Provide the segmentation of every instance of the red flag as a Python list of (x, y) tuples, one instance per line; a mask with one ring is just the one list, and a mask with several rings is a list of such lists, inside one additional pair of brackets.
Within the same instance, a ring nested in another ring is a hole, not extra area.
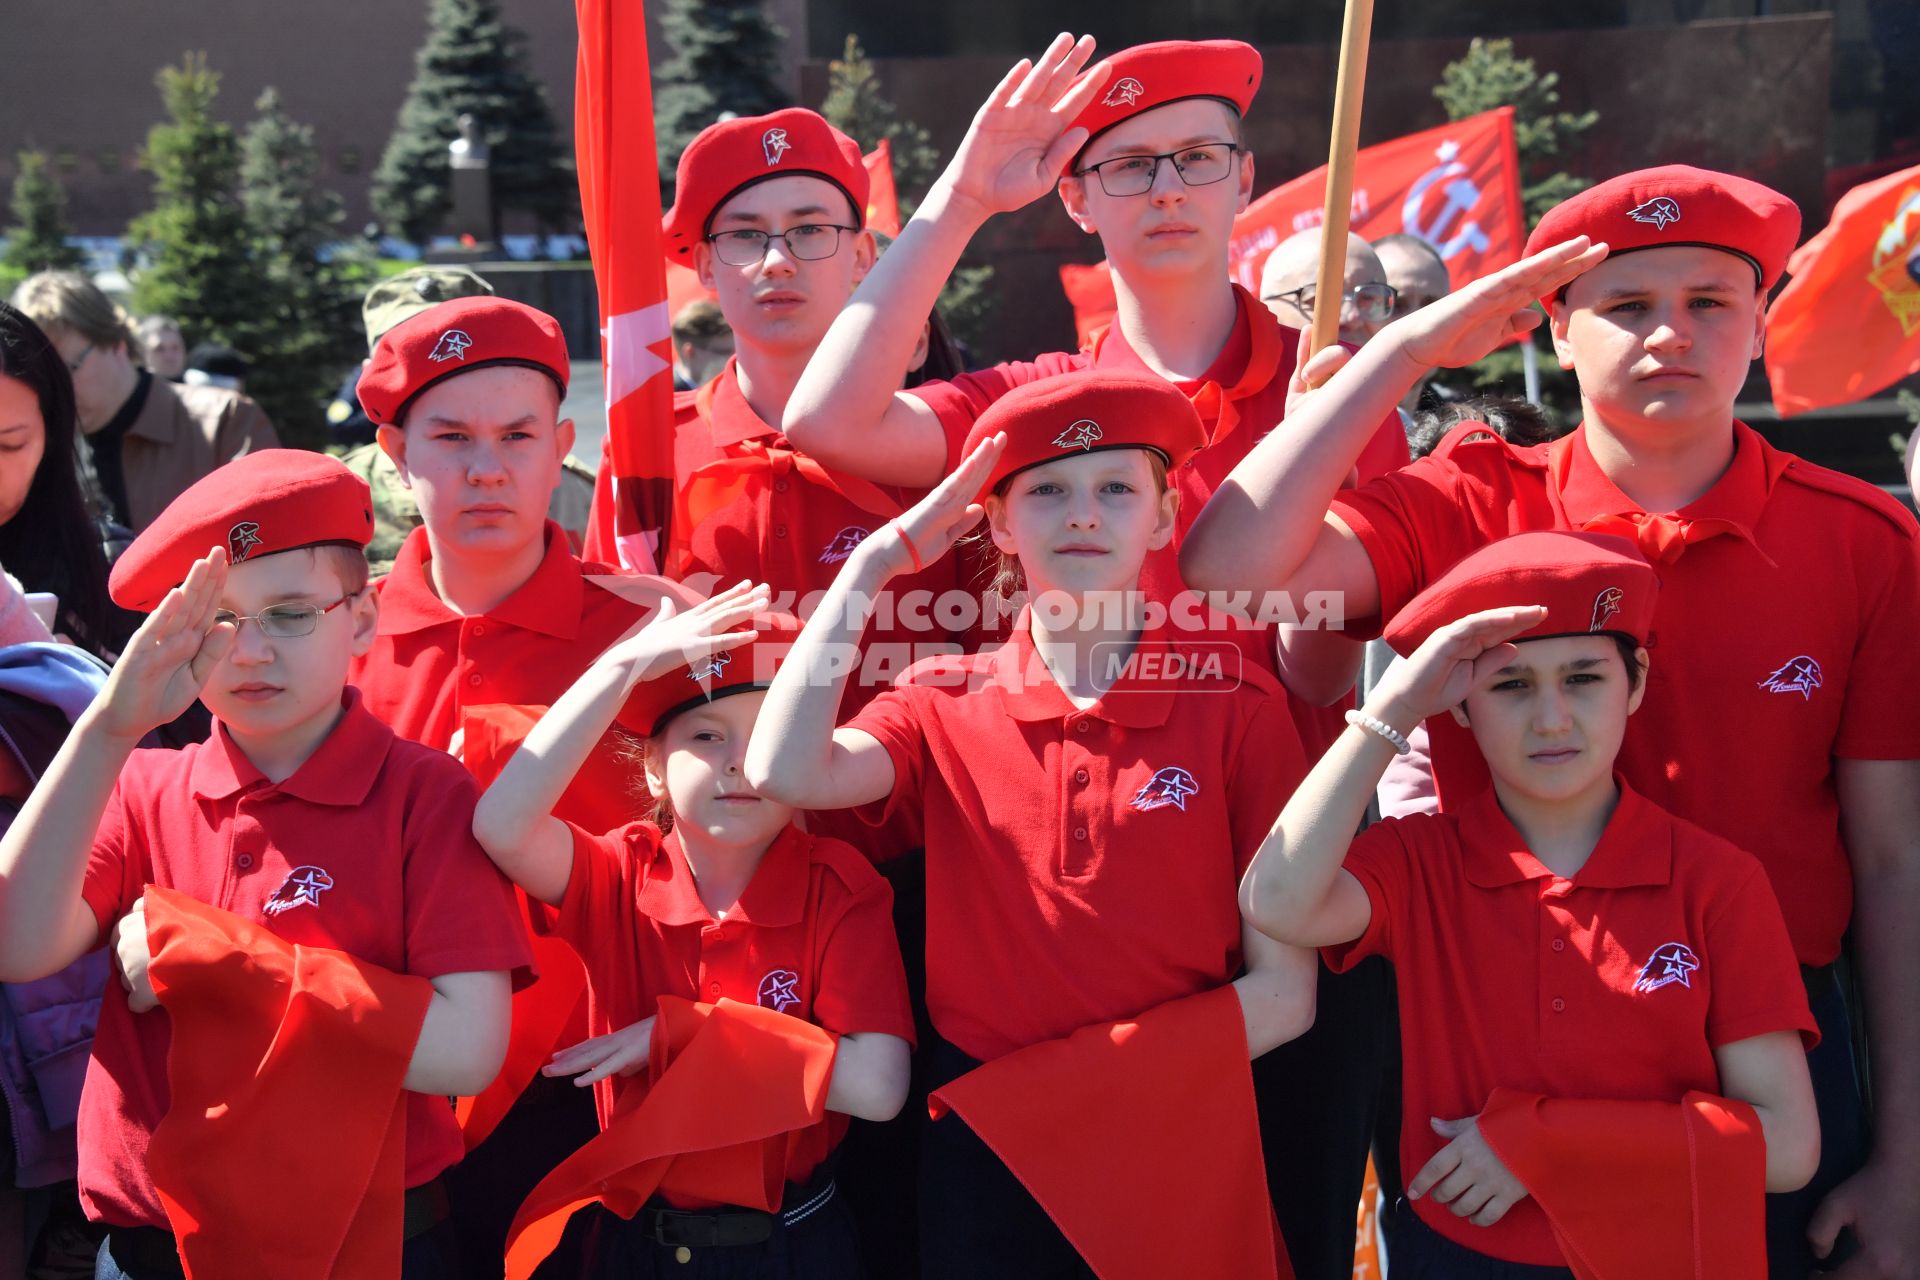
[(890, 139), (882, 139), (872, 152), (862, 158), (870, 179), (870, 190), (866, 212), (866, 221), (869, 229), (895, 238), (900, 234), (901, 222), (892, 163)]
[(1111, 326), (1117, 309), (1117, 298), (1112, 280), (1110, 263), (1103, 261), (1091, 265), (1065, 264), (1058, 269), (1063, 289), (1074, 310), (1077, 346), (1081, 350), (1088, 349), (1100, 332)]
[(1920, 165), (1854, 188), (1838, 202), (1829, 224), (1794, 253), (1787, 266), (1792, 281), (1773, 303), (1769, 316), (1765, 358), (1774, 403), (1783, 416), (1861, 399), (1920, 369), (1920, 288), (1908, 263), (1920, 245)]
[[(1502, 108), (1365, 148), (1356, 153), (1350, 230), (1370, 241), (1395, 233), (1415, 234), (1435, 246), (1447, 263), (1454, 288), (1518, 260), (1527, 235), (1511, 107)], [(1236, 219), (1230, 249), (1230, 275), (1247, 289), (1256, 290), (1266, 257), (1286, 237), (1320, 224), (1324, 204), (1325, 165), (1258, 198)], [(1081, 298), (1069, 291), (1079, 327), (1097, 322), (1098, 311), (1115, 307), (1110, 288), (1098, 296), (1086, 287), (1095, 282), (1083, 278)]]
[[(576, 74), (576, 155), (585, 226), (598, 286), (608, 411), (608, 463), (613, 469), (611, 526), (622, 566), (637, 572), (657, 572), (672, 502), (672, 398), (669, 306), (660, 236), (661, 214), (644, 9), (641, 0), (576, 0), (579, 41)], [(591, 524), (604, 522), (606, 513), (596, 512)]]

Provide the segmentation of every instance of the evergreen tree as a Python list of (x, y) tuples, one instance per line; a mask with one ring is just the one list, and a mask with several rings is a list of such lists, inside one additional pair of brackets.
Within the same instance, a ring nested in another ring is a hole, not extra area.
[(0, 263), (12, 275), (23, 277), (44, 270), (78, 269), (85, 264), (86, 254), (67, 240), (71, 233), (65, 217), (66, 198), (63, 187), (48, 169), (45, 153), (30, 149), (18, 153), (18, 169), (11, 193), (12, 225), (6, 229), (6, 247)]
[(1515, 107), (1515, 134), (1523, 181), (1523, 204), (1530, 226), (1551, 208), (1589, 185), (1587, 180), (1559, 170), (1563, 153), (1577, 148), (1582, 135), (1598, 121), (1598, 111), (1572, 112), (1558, 110), (1557, 72), (1539, 73), (1533, 60), (1517, 57), (1511, 39), (1475, 39), (1465, 56), (1447, 65), (1433, 94), (1447, 110), (1449, 120), (1458, 120), (1503, 106)]
[(173, 315), (196, 340), (225, 343), (254, 360), (265, 354), (251, 349), (250, 338), (275, 301), (253, 264), (246, 219), (239, 195), (240, 145), (235, 129), (211, 116), (220, 77), (208, 69), (204, 53), (188, 54), (180, 65), (163, 68), (156, 79), (169, 120), (150, 129), (142, 161), (155, 177), (155, 205), (131, 224), (128, 234), (134, 254), (145, 261), (135, 273), (133, 301), (138, 312)]
[[(848, 34), (842, 59), (830, 62), (828, 91), (820, 113), (869, 153), (883, 140), (889, 140), (902, 222), (909, 218), (946, 161), (924, 127), (901, 116), (895, 104), (884, 96), (878, 76), (855, 35)], [(977, 348), (987, 340), (998, 298), (991, 288), (995, 270), (989, 265), (962, 264), (948, 277), (936, 306), (961, 344)]]
[(459, 116), (471, 113), (490, 149), (492, 190), (498, 208), (529, 211), (544, 230), (571, 226), (578, 218), (578, 196), (570, 165), (563, 156), (544, 88), (528, 72), (524, 35), (502, 21), (497, 0), (432, 0), (425, 41), (416, 56), (416, 73), (374, 177), (371, 194), (374, 210), (390, 230), (420, 244), (440, 230), (451, 209), (448, 144), (459, 136)]
[(240, 176), (242, 200), (253, 249), (256, 274), (273, 294), (273, 305), (259, 315), (249, 343), (255, 363), (247, 391), (264, 406), (286, 441), (319, 448), (325, 437), (323, 405), (346, 370), (364, 354), (359, 302), (371, 280), (370, 265), (340, 248), (343, 207), (338, 195), (318, 186), (319, 156), (310, 128), (291, 119), (275, 90), (269, 87), (255, 103), (259, 114), (244, 135)]
[(766, 14), (764, 0), (666, 0), (661, 9), (661, 28), (674, 54), (657, 72), (654, 100), (659, 164), (663, 188), (670, 189), (679, 156), (698, 133), (726, 113), (736, 116), (760, 115), (789, 105), (789, 99), (777, 85), (778, 51), (782, 35)]

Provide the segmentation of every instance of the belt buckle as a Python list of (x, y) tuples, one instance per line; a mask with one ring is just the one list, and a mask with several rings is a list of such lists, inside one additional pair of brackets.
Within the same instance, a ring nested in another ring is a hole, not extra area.
[(657, 1244), (668, 1247), (689, 1247), (697, 1244), (705, 1247), (709, 1241), (692, 1239), (682, 1228), (684, 1224), (705, 1216), (672, 1209), (658, 1209), (653, 1211), (652, 1237)]

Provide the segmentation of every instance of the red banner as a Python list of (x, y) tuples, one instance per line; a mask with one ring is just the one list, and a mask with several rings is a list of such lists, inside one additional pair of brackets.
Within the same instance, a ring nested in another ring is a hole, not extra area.
[(1795, 252), (1787, 266), (1792, 281), (1773, 303), (1768, 320), (1765, 360), (1775, 405), (1783, 415), (1859, 400), (1920, 369), (1920, 283), (1913, 275), (1920, 245), (1920, 167), (1913, 167), (1857, 187), (1841, 198), (1828, 225)]
[(882, 139), (873, 151), (862, 158), (869, 177), (870, 189), (866, 212), (866, 220), (868, 228), (889, 237), (897, 237), (902, 229), (892, 162), (890, 139)]
[[(1447, 263), (1454, 288), (1518, 260), (1527, 235), (1511, 107), (1502, 108), (1357, 151), (1351, 210), (1351, 231), (1370, 241), (1395, 233), (1414, 234), (1435, 246)], [(1259, 197), (1236, 219), (1230, 246), (1230, 272), (1235, 282), (1256, 291), (1265, 258), (1289, 235), (1321, 224), (1325, 192), (1325, 165)], [(1062, 269), (1062, 278), (1082, 329), (1093, 323), (1102, 306), (1109, 314), (1114, 306), (1110, 280), (1101, 291), (1087, 278), (1088, 267)]]
[(636, 572), (657, 572), (672, 501), (672, 396), (669, 305), (660, 235), (661, 213), (644, 8), (640, 0), (576, 0), (579, 41), (576, 72), (576, 156), (585, 227), (598, 287), (608, 412), (608, 464), (613, 468), (612, 525), (621, 565)]

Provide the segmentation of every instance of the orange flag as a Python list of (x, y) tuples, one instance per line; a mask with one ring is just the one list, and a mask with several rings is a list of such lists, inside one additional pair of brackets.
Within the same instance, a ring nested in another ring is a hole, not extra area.
[(872, 230), (896, 238), (900, 233), (901, 221), (892, 162), (890, 139), (882, 139), (875, 149), (862, 158), (869, 176), (870, 191), (866, 213), (867, 226)]
[(670, 307), (660, 235), (661, 213), (644, 8), (642, 0), (576, 0), (579, 40), (576, 71), (576, 158), (585, 227), (598, 287), (608, 419), (607, 463), (614, 470), (607, 498), (613, 510), (603, 512), (599, 488), (589, 528), (609, 531), (622, 568), (655, 573), (661, 561), (672, 502), (673, 469)]
[(1021, 1181), (1101, 1280), (1153, 1280), (1178, 1275), (1272, 1280), (1293, 1275), (1278, 1234), (1266, 1182), (1243, 1018), (1235, 990), (1225, 987), (1156, 1007), (1136, 1019), (1084, 1028), (1065, 1039), (1033, 1045), (990, 1062), (935, 1091), (928, 1104), (937, 1121), (950, 1110), (965, 1121)]
[(1765, 1241), (1765, 1141), (1756, 1113), (1747, 1104), (1693, 1090), (1679, 1103), (1555, 1099), (1496, 1088), (1478, 1122), (1483, 1137), (1546, 1214), (1568, 1263), (1578, 1280), (1763, 1280), (1767, 1273)]
[[(1361, 149), (1356, 154), (1350, 220), (1351, 231), (1370, 241), (1392, 233), (1415, 234), (1434, 246), (1446, 262), (1454, 289), (1518, 260), (1527, 235), (1511, 106)], [(1321, 223), (1326, 173), (1323, 166), (1262, 195), (1236, 218), (1229, 250), (1231, 278), (1254, 291), (1267, 256), (1282, 240)], [(1110, 281), (1083, 275), (1069, 282), (1066, 268), (1061, 275), (1082, 332), (1115, 309)]]
[(1787, 264), (1791, 282), (1772, 304), (1768, 320), (1765, 362), (1775, 405), (1784, 416), (1861, 399), (1920, 369), (1920, 259), (1920, 165), (1856, 187), (1840, 199), (1827, 226), (1797, 250)]
[(151, 982), (173, 1028), (168, 1060), (169, 1110), (151, 1137), (149, 1165), (190, 1280), (239, 1280), (262, 1275), (317, 1280), (335, 1275), (398, 1280), (403, 1246), (406, 1098), (401, 1087), (433, 993), (427, 979), (393, 973), (336, 950), (296, 946), (258, 925), (168, 889), (150, 885), (145, 894)]

